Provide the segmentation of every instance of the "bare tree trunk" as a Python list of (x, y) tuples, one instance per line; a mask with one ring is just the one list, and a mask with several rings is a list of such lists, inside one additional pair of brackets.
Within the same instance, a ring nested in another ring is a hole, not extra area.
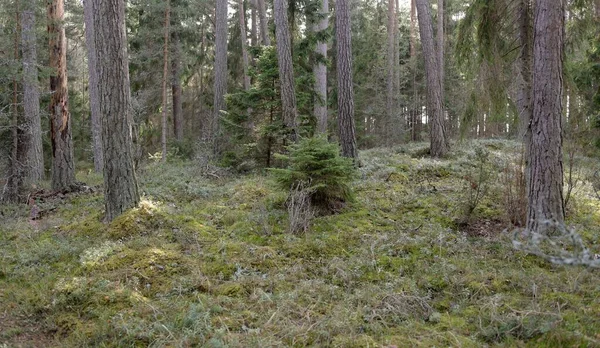
[(395, 0), (388, 0), (388, 12), (387, 35), (387, 56), (386, 101), (386, 120), (379, 124), (384, 128), (379, 131), (383, 138), (383, 143), (389, 145), (390, 137), (391, 136), (390, 131), (392, 119), (395, 112), (395, 92), (394, 88), (395, 82), (394, 66), (395, 62), (395, 32), (394, 28), (395, 14)]
[(394, 92), (395, 118), (391, 127), (392, 133), (390, 137), (393, 143), (395, 138), (399, 138), (402, 142), (405, 129), (405, 119), (404, 121), (400, 99), (401, 78), (400, 69), (400, 42), (399, 21), (400, 15), (399, 4), (399, 0), (395, 0), (394, 32), (395, 33), (394, 52)]
[(244, 88), (247, 92), (250, 88), (249, 63), (249, 58), (247, 48), (246, 25), (243, 0), (238, 0), (238, 12), (240, 31), (240, 35), (241, 41), (243, 70)]
[(289, 25), (287, 15), (287, 0), (274, 0), (274, 15), (276, 30), (277, 51), (282, 104), (282, 112), (283, 120), (289, 134), (290, 141), (296, 142), (298, 134), (297, 123), (297, 113), (295, 89), (294, 76)]
[(564, 223), (563, 176), (562, 149), (562, 115), (564, 31), (565, 0), (536, 0), (534, 34), (533, 93), (533, 111), (531, 123), (531, 133), (529, 150), (528, 201), (527, 229), (531, 231), (543, 231), (544, 220), (554, 220), (560, 223)]
[(51, 136), (53, 161), (52, 168), (52, 189), (57, 190), (69, 189), (71, 185), (75, 183), (74, 161), (70, 113), (68, 106), (68, 95), (66, 53), (66, 38), (63, 24), (64, 14), (64, 0), (50, 0), (47, 7), (50, 60), (50, 67), (54, 70), (50, 78), (50, 90), (52, 94), (50, 104)]
[[(444, 12), (444, 0), (437, 0), (438, 11), (437, 30), (437, 42), (438, 64), (439, 72), (441, 88), (442, 96), (442, 107), (444, 102), (444, 81), (445, 77), (444, 58)], [(441, 112), (444, 113), (444, 111)]]
[(428, 109), (430, 132), (430, 152), (433, 157), (442, 157), (447, 153), (449, 149), (443, 117), (443, 109), (441, 85), (441, 80), (439, 75), (438, 60), (439, 59), (435, 52), (434, 45), (432, 23), (429, 5), (427, 0), (416, 0), (416, 4), (418, 12), (418, 20), (423, 51), (423, 57), (425, 61), (425, 66), (427, 82), (427, 89)]
[(261, 41), (262, 45), (270, 46), (271, 45), (271, 41), (268, 32), (268, 22), (266, 12), (265, 0), (257, 0), (258, 5), (258, 9), (260, 20), (260, 27)]
[(256, 46), (258, 41), (257, 26), (257, 6), (258, 8), (257, 0), (250, 0), (251, 2), (251, 19), (252, 23), (251, 28), (250, 34), (251, 32), (250, 42), (251, 46)]
[(173, 52), (171, 57), (172, 73), (171, 79), (172, 99), (172, 106), (173, 122), (175, 139), (180, 142), (184, 140), (183, 117), (182, 96), (181, 73), (181, 45), (179, 35), (178, 28), (175, 28), (171, 35)]
[(518, 75), (517, 107), (519, 115), (519, 134), (527, 148), (529, 143), (530, 130), (529, 126), (532, 116), (532, 42), (533, 38), (532, 34), (531, 11), (531, 0), (520, 0), (518, 14), (520, 51), (518, 61)]
[[(327, 68), (326, 64), (327, 54), (327, 41), (318, 41), (315, 51), (316, 59), (313, 70), (315, 81), (315, 92), (317, 96), (314, 105), (314, 112), (317, 122), (317, 133), (327, 134), (328, 119), (327, 100)], [(316, 32), (321, 34), (327, 30), (329, 25), (329, 7), (328, 0), (321, 0), (321, 7), (320, 11), (325, 17), (316, 24), (314, 30)]]
[(410, 46), (411, 64), (411, 68), (413, 75), (413, 91), (412, 130), (411, 128), (412, 133), (411, 137), (413, 141), (421, 141), (420, 133), (421, 133), (422, 118), (420, 105), (416, 82), (417, 68), (417, 27), (416, 0), (411, 0), (410, 25)]
[(169, 58), (168, 60), (170, 29), (170, 1), (166, 0), (166, 4), (164, 24), (164, 38), (163, 61), (163, 70), (162, 93), (162, 124), (161, 143), (162, 151), (161, 162), (166, 162), (167, 154), (167, 111), (168, 105), (167, 92), (168, 70), (168, 66)]
[(220, 150), (219, 142), (220, 124), (221, 111), (226, 109), (225, 100), (225, 95), (227, 91), (227, 29), (228, 25), (227, 20), (227, 13), (228, 7), (227, 0), (216, 0), (215, 29), (215, 39), (214, 90), (213, 117), (211, 121), (211, 126), (208, 131), (208, 138), (213, 144), (213, 150), (214, 154), (218, 154)]
[(24, 146), (27, 150), (25, 162), (25, 171), (24, 175), (29, 184), (36, 184), (44, 178), (44, 170), (40, 108), (37, 63), (37, 56), (35, 14), (36, 2), (31, 0), (26, 0), (21, 18), (21, 45), (23, 64), (23, 86), (24, 126), (22, 139), (23, 139)]
[(104, 188), (106, 220), (111, 221), (127, 209), (134, 207), (138, 204), (140, 200), (134, 166), (132, 132), (132, 121), (126, 33), (125, 24), (125, 5), (123, 0), (91, 0), (92, 6), (92, 18), (94, 26), (94, 38), (96, 67), (99, 80), (98, 88), (101, 120), (104, 160)]
[(337, 62), (336, 66), (337, 70), (338, 104), (338, 125), (339, 139), (343, 157), (351, 157), (358, 166), (358, 150), (356, 142), (354, 114), (354, 102), (353, 79), (350, 12), (347, 0), (338, 0), (336, 4), (336, 38)]

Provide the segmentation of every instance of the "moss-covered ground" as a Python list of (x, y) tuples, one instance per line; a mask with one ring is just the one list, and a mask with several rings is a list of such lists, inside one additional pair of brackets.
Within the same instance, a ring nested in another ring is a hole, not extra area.
[[(30, 221), (27, 206), (5, 206), (1, 208), (0, 243), (0, 346), (206, 347), (276, 347), (291, 346), (372, 347), (465, 347), (498, 346), (585, 347), (600, 346), (600, 272), (579, 267), (556, 266), (511, 248), (511, 229), (507, 223), (501, 168), (520, 150), (518, 144), (505, 141), (487, 141), (457, 146), (448, 160), (436, 160), (419, 156), (426, 144), (362, 151), (360, 177), (352, 185), (357, 198), (336, 215), (316, 217), (307, 233), (300, 235), (287, 234), (286, 192), (281, 191), (269, 174), (202, 176), (202, 170), (190, 162), (148, 165), (139, 173), (143, 203), (108, 225), (102, 222), (102, 192), (66, 196), (40, 203), (40, 208), (50, 211), (39, 220)], [(570, 224), (576, 227), (597, 254), (600, 235), (600, 202), (582, 182), (575, 190), (568, 207)], [(486, 167), (491, 176), (487, 183), (478, 182), (477, 145), (490, 153)], [(471, 216), (463, 216), (472, 190), (482, 184), (489, 186)], [(595, 164), (591, 159), (581, 159), (583, 173)], [(100, 179), (92, 175), (81, 179), (94, 182)]]

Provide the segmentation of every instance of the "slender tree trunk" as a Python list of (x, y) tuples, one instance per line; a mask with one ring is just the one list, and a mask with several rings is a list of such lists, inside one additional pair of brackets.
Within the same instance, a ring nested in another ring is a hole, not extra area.
[[(392, 125), (392, 134), (391, 139), (393, 143), (395, 138), (398, 138), (402, 141), (404, 136), (405, 126), (405, 120), (403, 116), (402, 108), (400, 100), (401, 76), (400, 71), (400, 40), (399, 21), (400, 15), (399, 4), (399, 0), (395, 0), (394, 32), (395, 33), (394, 52), (394, 92), (395, 118)], [(395, 137), (394, 134), (398, 134)]]
[(394, 88), (395, 84), (395, 76), (394, 72), (395, 62), (395, 41), (396, 41), (394, 24), (395, 20), (395, 0), (388, 0), (388, 12), (387, 35), (387, 55), (386, 100), (386, 120), (379, 124), (384, 128), (379, 131), (383, 138), (383, 143), (389, 145), (391, 135), (390, 132), (393, 116), (395, 113), (395, 92)]
[(25, 171), (24, 175), (27, 181), (32, 184), (36, 184), (44, 178), (44, 170), (40, 108), (37, 63), (37, 56), (35, 14), (36, 2), (32, 0), (26, 0), (21, 18), (21, 46), (23, 58), (23, 96), (24, 118), (25, 125), (22, 138), (24, 146), (27, 150), (25, 164)]
[(176, 27), (171, 35), (173, 52), (171, 57), (172, 73), (171, 79), (172, 99), (172, 104), (173, 122), (175, 139), (180, 142), (184, 139), (182, 95), (181, 72), (181, 46), (178, 29)]
[(444, 9), (444, 0), (437, 0), (438, 11), (437, 30), (437, 43), (438, 65), (442, 96), (442, 107), (444, 102), (444, 87), (445, 71), (444, 64), (445, 66), (444, 57)]
[(50, 90), (52, 94), (50, 102), (50, 125), (53, 161), (52, 168), (52, 188), (57, 191), (68, 189), (75, 183), (75, 178), (71, 120), (68, 104), (68, 95), (66, 53), (66, 38), (63, 24), (64, 14), (64, 0), (50, 0), (47, 7), (50, 60), (50, 66), (53, 70), (50, 79)]
[[(315, 50), (316, 60), (313, 68), (313, 72), (315, 80), (315, 92), (317, 96), (314, 105), (314, 112), (317, 122), (317, 133), (326, 134), (327, 132), (328, 119), (327, 100), (327, 68), (326, 64), (327, 56), (327, 41), (318, 41)], [(320, 13), (325, 16), (315, 25), (314, 29), (316, 33), (322, 34), (328, 29), (329, 23), (329, 7), (328, 0), (321, 0), (321, 6)]]
[(534, 34), (533, 93), (533, 111), (531, 123), (531, 133), (529, 150), (528, 203), (527, 230), (543, 232), (544, 220), (554, 220), (560, 223), (564, 223), (563, 176), (562, 149), (562, 112), (564, 36), (564, 28), (565, 0), (536, 0)]
[(98, 89), (98, 80), (95, 56), (94, 35), (94, 31), (92, 15), (92, 7), (91, 0), (84, 0), (85, 39), (86, 39), (88, 63), (89, 81), (89, 92), (91, 119), (92, 139), (92, 144), (94, 156), (94, 168), (97, 173), (101, 173), (103, 166), (102, 131), (101, 127), (99, 98)]
[(257, 0), (258, 5), (258, 9), (260, 20), (260, 27), (261, 41), (262, 45), (271, 46), (271, 42), (268, 31), (268, 22), (266, 13), (266, 9), (265, 0)]
[(246, 25), (243, 0), (238, 0), (238, 12), (240, 31), (242, 54), (243, 72), (244, 88), (247, 92), (250, 88), (249, 64), (249, 58), (247, 48)]
[(287, 0), (274, 0), (274, 15), (276, 30), (277, 52), (282, 105), (282, 112), (283, 120), (289, 134), (290, 141), (296, 142), (298, 134), (297, 123), (297, 113), (295, 89), (291, 44), (289, 26), (287, 15)]
[(92, 6), (92, 17), (94, 29), (94, 38), (96, 67), (99, 80), (98, 87), (100, 110), (100, 117), (102, 121), (102, 135), (104, 159), (104, 188), (106, 221), (111, 221), (127, 209), (134, 207), (138, 204), (140, 200), (134, 166), (132, 132), (132, 121), (126, 33), (125, 24), (125, 5), (123, 0), (91, 0)]
[(430, 152), (433, 157), (442, 157), (448, 152), (449, 148), (448, 142), (446, 138), (446, 133), (443, 116), (443, 109), (441, 85), (441, 80), (439, 74), (438, 61), (438, 57), (435, 52), (434, 45), (432, 23), (429, 5), (427, 0), (416, 0), (420, 33), (426, 72), (428, 108), (427, 113), (429, 117), (430, 137)]
[(251, 46), (257, 46), (258, 41), (257, 16), (257, 6), (258, 8), (257, 0), (250, 0), (251, 2), (251, 19), (252, 23), (251, 28), (250, 34), (251, 32), (250, 42)]
[(354, 114), (354, 102), (353, 79), (350, 12), (347, 0), (337, 0), (336, 5), (336, 41), (337, 59), (336, 66), (337, 70), (338, 104), (338, 131), (342, 154), (345, 157), (352, 158), (358, 166), (358, 150), (356, 142)]
[(227, 91), (227, 29), (228, 25), (227, 20), (227, 13), (228, 7), (227, 0), (216, 0), (215, 31), (215, 38), (214, 91), (213, 116), (209, 130), (210, 133), (208, 137), (213, 143), (213, 150), (214, 154), (219, 154), (220, 148), (218, 139), (220, 136), (220, 119), (222, 110), (226, 110), (225, 99), (225, 95)]
[(164, 25), (164, 38), (163, 61), (163, 69), (162, 92), (162, 126), (161, 141), (162, 153), (161, 162), (166, 162), (167, 154), (167, 115), (168, 101), (167, 97), (168, 65), (169, 61), (168, 57), (169, 49), (170, 25), (170, 1), (168, 0), (166, 2)]
[(422, 119), (421, 110), (420, 106), (416, 80), (417, 72), (417, 23), (416, 4), (416, 0), (411, 0), (410, 25), (410, 45), (411, 67), (413, 75), (413, 81), (412, 85), (413, 89), (412, 124), (412, 141), (420, 141), (421, 139), (420, 135), (421, 131)]
[(531, 16), (531, 0), (519, 0), (519, 9), (518, 14), (520, 51), (518, 61), (518, 75), (517, 108), (519, 115), (519, 134), (526, 146), (526, 153), (528, 152), (527, 148), (529, 144), (530, 130), (529, 125), (532, 118), (532, 44), (533, 42)]

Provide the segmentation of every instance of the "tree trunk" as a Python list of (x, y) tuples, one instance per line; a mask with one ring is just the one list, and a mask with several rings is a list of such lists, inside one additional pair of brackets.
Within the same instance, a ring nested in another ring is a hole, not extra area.
[[(439, 74), (441, 87), (442, 99), (442, 108), (444, 104), (444, 81), (445, 77), (444, 58), (444, 11), (444, 0), (437, 0), (438, 11), (437, 30), (437, 42), (438, 64)], [(444, 114), (444, 111), (441, 112)]]
[(386, 120), (379, 124), (384, 128), (379, 131), (383, 138), (383, 143), (389, 145), (390, 135), (391, 137), (390, 130), (392, 123), (393, 116), (395, 112), (395, 107), (394, 103), (395, 97), (395, 89), (394, 91), (395, 81), (394, 67), (395, 63), (395, 41), (396, 41), (394, 24), (395, 20), (395, 0), (388, 0), (388, 12), (387, 35), (387, 57), (386, 100)]
[(92, 16), (94, 27), (94, 38), (96, 67), (99, 80), (98, 88), (101, 120), (102, 120), (102, 135), (104, 159), (104, 188), (106, 220), (111, 221), (126, 210), (136, 206), (140, 200), (134, 166), (132, 132), (132, 121), (126, 32), (125, 25), (125, 5), (123, 0), (92, 0)]
[[(313, 68), (313, 72), (315, 80), (315, 92), (317, 97), (314, 104), (314, 112), (317, 122), (317, 133), (326, 134), (327, 132), (328, 121), (327, 98), (327, 68), (326, 64), (327, 56), (327, 41), (318, 41), (316, 46), (315, 53), (316, 57), (315, 64)], [(329, 7), (328, 0), (321, 0), (321, 7), (320, 11), (325, 17), (315, 24), (314, 30), (321, 35), (328, 29), (329, 21)]]
[(353, 159), (358, 166), (358, 151), (356, 141), (354, 117), (354, 102), (353, 79), (350, 14), (349, 7), (347, 0), (338, 0), (336, 4), (336, 42), (337, 60), (336, 64), (337, 72), (337, 85), (338, 89), (337, 93), (338, 107), (338, 132), (342, 155)]
[(562, 141), (562, 100), (563, 86), (564, 20), (565, 8), (564, 0), (536, 0), (534, 34), (533, 93), (533, 111), (531, 123), (531, 133), (529, 150), (528, 203), (527, 230), (531, 231), (544, 232), (544, 221), (554, 220), (560, 223), (564, 223), (563, 182)]
[(261, 41), (262, 45), (271, 46), (271, 42), (270, 37), (268, 33), (268, 22), (266, 14), (266, 9), (265, 0), (257, 0), (258, 5), (258, 9), (260, 20), (260, 27)]
[(53, 71), (50, 77), (50, 89), (51, 93), (50, 108), (52, 155), (53, 160), (52, 167), (52, 190), (65, 190), (75, 183), (74, 161), (70, 113), (68, 106), (67, 70), (66, 57), (66, 38), (63, 24), (64, 14), (64, 0), (50, 0), (47, 7), (50, 56), (49, 62)]
[(277, 53), (282, 105), (282, 115), (284, 124), (287, 129), (289, 139), (294, 142), (297, 140), (298, 133), (297, 126), (297, 113), (295, 89), (291, 44), (289, 26), (287, 15), (287, 0), (274, 0), (274, 16), (276, 29)]
[(162, 124), (161, 143), (162, 151), (161, 162), (166, 162), (167, 154), (167, 114), (168, 102), (167, 95), (168, 67), (169, 40), (170, 34), (170, 1), (166, 0), (166, 4), (164, 24), (164, 38), (163, 61), (163, 69), (162, 92)]
[[(519, 134), (523, 141), (526, 147), (526, 153), (528, 152), (527, 148), (529, 143), (530, 130), (529, 125), (532, 118), (532, 45), (531, 4), (531, 0), (520, 0), (518, 14), (520, 51), (518, 61), (518, 75), (517, 108), (519, 115)], [(529, 158), (526, 154), (525, 158)]]
[(400, 68), (400, 40), (399, 21), (400, 15), (399, 4), (399, 0), (395, 0), (394, 32), (395, 33), (394, 52), (394, 92), (395, 118), (392, 122), (392, 134), (391, 139), (394, 144), (394, 139), (398, 138), (402, 141), (405, 128), (405, 121), (402, 115), (402, 108), (400, 100), (401, 77)]
[(214, 92), (213, 115), (209, 129), (208, 139), (213, 143), (213, 153), (217, 155), (220, 151), (218, 138), (220, 137), (220, 119), (222, 110), (226, 110), (225, 99), (225, 95), (227, 91), (227, 29), (228, 25), (227, 20), (227, 13), (228, 7), (227, 0), (216, 0), (215, 29), (215, 52), (214, 75)]
[(250, 42), (251, 46), (257, 46), (258, 37), (257, 32), (258, 32), (257, 27), (257, 6), (258, 8), (257, 0), (251, 0), (251, 19), (252, 23), (251, 28), (251, 32)]
[(89, 91), (92, 132), (92, 143), (94, 158), (94, 168), (97, 173), (101, 173), (103, 166), (102, 133), (100, 116), (100, 108), (98, 90), (98, 78), (96, 68), (94, 37), (94, 31), (92, 15), (92, 7), (91, 0), (83, 0), (84, 9), (85, 35), (87, 49), (89, 80)]
[(23, 90), (24, 126), (22, 139), (25, 147), (27, 150), (25, 162), (25, 171), (24, 175), (28, 183), (35, 184), (44, 179), (44, 171), (40, 107), (40, 97), (38, 83), (37, 56), (35, 14), (36, 5), (35, 1), (27, 0), (21, 17), (21, 45), (23, 64)]
[(250, 88), (249, 63), (249, 58), (247, 48), (246, 25), (243, 0), (238, 0), (238, 12), (240, 31), (241, 46), (242, 52), (243, 74), (244, 84), (244, 88), (247, 92)]
[(427, 87), (427, 98), (430, 133), (430, 152), (433, 157), (442, 157), (448, 152), (449, 148), (448, 142), (446, 138), (446, 133), (443, 116), (443, 109), (441, 85), (441, 80), (439, 74), (438, 61), (438, 57), (435, 52), (434, 45), (432, 23), (429, 5), (427, 0), (416, 0), (418, 19), (426, 73)]
[(417, 71), (417, 29), (416, 0), (411, 0), (410, 25), (410, 45), (411, 67), (413, 75), (413, 81), (412, 85), (413, 89), (413, 96), (411, 138), (414, 141), (420, 141), (421, 139), (420, 135), (421, 131), (422, 119), (421, 111), (416, 81)]
[(172, 71), (171, 81), (172, 97), (172, 106), (173, 122), (175, 139), (180, 142), (184, 140), (183, 119), (182, 92), (181, 75), (181, 45), (179, 35), (178, 28), (176, 27), (171, 35), (173, 52), (171, 57)]

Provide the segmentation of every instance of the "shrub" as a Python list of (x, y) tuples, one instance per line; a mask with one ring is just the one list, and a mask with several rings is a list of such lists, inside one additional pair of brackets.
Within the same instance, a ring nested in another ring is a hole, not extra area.
[(303, 186), (310, 194), (310, 200), (312, 205), (319, 208), (323, 208), (331, 212), (337, 210), (344, 202), (351, 201), (353, 196), (348, 183), (357, 175), (351, 159), (340, 157), (338, 145), (330, 143), (323, 137), (304, 138), (296, 144), (288, 146), (289, 156), (278, 156), (288, 161), (288, 169), (271, 169), (280, 185), (287, 190)]

